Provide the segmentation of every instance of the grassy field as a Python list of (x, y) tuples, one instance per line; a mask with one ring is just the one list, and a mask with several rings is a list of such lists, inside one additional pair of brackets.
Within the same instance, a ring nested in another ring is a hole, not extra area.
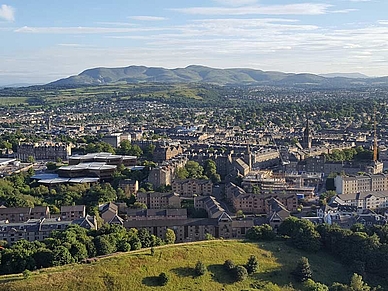
[(11, 105), (25, 104), (28, 98), (24, 97), (0, 97), (0, 106)]
[[(294, 268), (298, 259), (302, 256), (308, 257), (313, 271), (313, 279), (330, 285), (334, 281), (347, 282), (351, 276), (342, 265), (326, 254), (307, 254), (289, 247), (282, 242), (249, 243), (237, 241), (208, 241), (204, 242), (185, 245), (176, 245), (157, 248), (153, 257), (148, 249), (101, 259), (96, 263), (81, 265), (74, 265), (47, 269), (33, 272), (31, 278), (23, 279), (22, 275), (16, 275), (0, 277), (0, 290), (27, 290), (31, 291), (38, 290), (143, 290), (205, 290), (257, 290), (269, 282), (284, 286), (290, 283), (297, 286), (290, 273)], [(222, 265), (226, 259), (230, 259), (237, 264), (245, 264), (250, 255), (255, 255), (259, 262), (259, 271), (248, 279), (242, 282), (235, 283), (223, 269)], [(194, 277), (194, 267), (198, 259), (208, 267), (205, 275), (200, 277)], [(166, 272), (170, 278), (167, 286), (159, 287), (156, 283), (156, 277), (162, 272)]]

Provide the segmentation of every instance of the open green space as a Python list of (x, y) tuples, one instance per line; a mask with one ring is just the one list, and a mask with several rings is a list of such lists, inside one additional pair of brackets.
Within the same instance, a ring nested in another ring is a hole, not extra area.
[[(313, 273), (313, 280), (330, 285), (334, 282), (349, 282), (350, 274), (343, 265), (335, 259), (323, 252), (312, 254), (297, 250), (287, 245), (282, 241), (251, 243), (239, 241), (225, 241), (220, 240), (176, 245), (168, 245), (156, 248), (153, 257), (149, 249), (121, 254), (101, 259), (90, 264), (77, 264), (34, 271), (29, 278), (25, 279), (21, 274), (4, 276), (0, 277), (0, 290), (27, 290), (31, 291), (38, 290), (163, 290), (277, 290), (265, 287), (270, 281), (288, 290), (286, 286), (290, 283), (295, 287), (299, 286), (291, 274), (295, 267), (298, 259), (303, 256), (308, 257)], [(237, 265), (242, 265), (246, 263), (250, 255), (255, 255), (259, 262), (259, 270), (243, 282), (235, 282), (223, 267), (224, 260), (230, 259)], [(194, 267), (199, 259), (206, 265), (207, 270), (205, 275), (199, 277), (195, 276)], [(164, 271), (170, 279), (166, 286), (157, 286), (157, 276)]]
[(14, 105), (23, 104), (27, 103), (27, 97), (0, 97), (0, 106), (9, 105)]

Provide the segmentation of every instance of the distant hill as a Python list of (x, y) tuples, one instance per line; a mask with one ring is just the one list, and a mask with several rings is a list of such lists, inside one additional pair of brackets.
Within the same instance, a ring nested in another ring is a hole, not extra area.
[(334, 78), (338, 77), (351, 78), (370, 78), (369, 76), (359, 73), (329, 73), (327, 74), (322, 74), (318, 75), (327, 78)]
[(202, 66), (192, 65), (185, 68), (169, 69), (158, 67), (133, 66), (117, 68), (99, 68), (87, 69), (78, 75), (58, 80), (46, 85), (51, 86), (69, 86), (92, 85), (118, 84), (148, 82), (173, 83), (209, 83), (221, 85), (259, 85), (282, 86), (303, 86), (326, 87), (346, 87), (379, 85), (384, 86), (388, 85), (387, 78), (368, 78), (361, 74), (331, 74), (324, 76), (304, 73), (302, 74), (286, 73), (273, 71), (265, 71), (245, 68), (219, 69)]

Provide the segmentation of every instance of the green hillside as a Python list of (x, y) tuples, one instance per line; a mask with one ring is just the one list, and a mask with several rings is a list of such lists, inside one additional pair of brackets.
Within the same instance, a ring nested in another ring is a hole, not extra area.
[(339, 87), (357, 86), (362, 85), (367, 86), (375, 84), (387, 86), (387, 78), (348, 78), (344, 77), (336, 78), (326, 78), (322, 76), (307, 73), (301, 74), (288, 73), (241, 68), (224, 69), (212, 68), (204, 66), (191, 65), (184, 68), (169, 69), (158, 67), (132, 66), (116, 68), (92, 68), (84, 71), (77, 75), (55, 81), (47, 85), (50, 86), (64, 86), (97, 85), (135, 83), (153, 82), (170, 83), (208, 83), (222, 85), (258, 85), (281, 86), (297, 86), (306, 85), (310, 86)]
[[(40, 290), (165, 290), (293, 290), (288, 286), (291, 282), (294, 287), (300, 286), (293, 279), (291, 272), (295, 267), (298, 259), (303, 256), (308, 257), (313, 273), (313, 280), (331, 285), (333, 281), (342, 282), (348, 282), (351, 274), (335, 259), (324, 253), (314, 254), (302, 252), (288, 246), (283, 242), (248, 243), (239, 241), (206, 241), (197, 243), (176, 245), (171, 245), (155, 248), (155, 253), (152, 257), (149, 250), (143, 250), (101, 259), (91, 264), (78, 264), (55, 268), (45, 269), (33, 272), (30, 278), (24, 279), (22, 275), (12, 275), (0, 277), (0, 290), (27, 290), (31, 291)], [(255, 255), (259, 262), (259, 271), (244, 281), (236, 283), (224, 269), (222, 265), (226, 259), (230, 259), (236, 264), (242, 265), (246, 263), (250, 255)], [(194, 271), (195, 264), (199, 259), (207, 266), (207, 272), (202, 277), (196, 277)], [(165, 272), (169, 278), (168, 284), (162, 287), (157, 286), (156, 278), (161, 272)], [(282, 289), (272, 286), (269, 282), (282, 286)]]

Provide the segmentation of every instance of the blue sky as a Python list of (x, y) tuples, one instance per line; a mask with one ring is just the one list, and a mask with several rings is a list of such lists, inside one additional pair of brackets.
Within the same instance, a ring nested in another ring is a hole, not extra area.
[(87, 0), (69, 0), (65, 1), (49, 0), (28, 1), (24, 0), (0, 0), (0, 85), (23, 82), (30, 83), (43, 83), (79, 73), (85, 69), (93, 67), (114, 67), (134, 65), (159, 66), (168, 68), (183, 67), (194, 64), (223, 68), (232, 67), (242, 67), (289, 72), (329, 73), (334, 72), (358, 72), (373, 76), (388, 75), (388, 0), (322, 0), (318, 1), (244, 0), (209, 0), (205, 1), (163, 0), (117, 0), (113, 1)]

